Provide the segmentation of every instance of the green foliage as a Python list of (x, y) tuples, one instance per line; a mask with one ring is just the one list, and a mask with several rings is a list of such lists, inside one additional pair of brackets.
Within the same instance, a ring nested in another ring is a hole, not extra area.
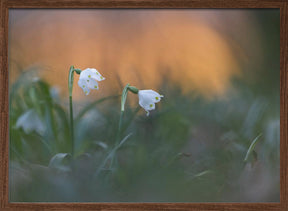
[[(126, 106), (118, 137), (120, 110), (119, 95), (98, 99), (88, 104), (75, 115), (75, 159), (71, 157), (71, 147), (69, 129), (68, 106), (63, 106), (69, 96), (62, 98), (52, 95), (50, 84), (40, 79), (32, 81), (29, 73), (25, 73), (10, 88), (10, 110), (9, 114), (10, 142), (10, 201), (31, 202), (29, 201), (92, 202), (171, 202), (240, 201), (239, 197), (244, 200), (249, 200), (243, 187), (243, 176), (251, 166), (250, 171), (264, 171), (270, 176), (273, 195), (279, 193), (279, 146), (279, 103), (270, 96), (255, 96), (252, 91), (245, 88), (245, 84), (235, 82), (234, 86), (238, 93), (232, 92), (227, 94), (226, 98), (207, 99), (195, 93), (183, 95), (177, 86), (170, 87), (166, 84), (173, 84), (167, 80), (159, 89), (161, 93), (165, 93), (165, 97), (148, 118), (139, 106)], [(249, 156), (257, 151), (257, 162), (250, 163)], [(24, 124), (20, 124), (18, 119), (26, 113)], [(256, 145), (259, 138), (258, 133), (262, 133), (261, 141)], [(39, 124), (28, 124), (37, 120)], [(243, 160), (246, 154), (246, 167)], [(247, 185), (252, 185), (246, 180)], [(77, 107), (76, 101), (73, 107)]]

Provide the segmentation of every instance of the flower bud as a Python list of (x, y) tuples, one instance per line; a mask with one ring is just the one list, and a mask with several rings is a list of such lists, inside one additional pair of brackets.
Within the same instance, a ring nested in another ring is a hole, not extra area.
[(81, 71), (81, 69), (74, 69), (75, 72), (80, 75)]
[(135, 87), (133, 86), (129, 86), (128, 89), (135, 94), (138, 94), (139, 90)]

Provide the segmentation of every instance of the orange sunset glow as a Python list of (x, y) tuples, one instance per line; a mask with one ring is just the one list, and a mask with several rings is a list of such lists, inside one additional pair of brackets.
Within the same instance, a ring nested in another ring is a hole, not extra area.
[[(224, 32), (227, 28), (217, 28), (217, 24), (222, 21), (229, 21), (230, 15), (222, 16), (216, 12), (199, 11), (193, 12), (186, 10), (165, 10), (161, 11), (153, 10), (61, 10), (48, 11), (44, 10), (37, 11), (29, 10), (24, 12), (16, 9), (10, 19), (10, 39), (11, 47), (9, 53), (9, 67), (14, 74), (21, 63), (21, 68), (26, 68), (32, 65), (40, 65), (43, 70), (41, 74), (49, 81), (58, 86), (63, 94), (67, 92), (67, 84), (68, 70), (70, 65), (83, 69), (89, 67), (93, 67), (99, 70), (107, 79), (104, 83), (109, 83), (109, 91), (107, 87), (100, 93), (105, 93), (121, 89), (121, 85), (128, 83), (136, 85), (141, 88), (149, 87), (156, 88), (168, 78), (173, 82), (181, 86), (185, 93), (194, 90), (207, 96), (223, 94), (229, 86), (231, 77), (242, 75), (236, 57), (241, 59), (247, 57), (246, 53), (241, 46), (233, 44), (231, 37), (224, 36)], [(241, 29), (241, 33), (245, 33), (249, 25), (243, 28), (244, 17), (245, 12), (240, 11), (232, 14)], [(80, 90), (76, 89), (75, 96), (81, 97)], [(11, 80), (15, 79), (12, 73)]]

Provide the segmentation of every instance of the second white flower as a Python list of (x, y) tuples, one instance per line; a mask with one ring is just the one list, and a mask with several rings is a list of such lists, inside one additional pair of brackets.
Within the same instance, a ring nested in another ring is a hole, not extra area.
[(139, 98), (139, 105), (143, 108), (144, 108), (147, 113), (147, 117), (149, 115), (149, 111), (155, 109), (155, 103), (161, 102), (160, 101), (163, 96), (164, 98), (164, 96), (152, 90), (139, 90), (138, 94)]

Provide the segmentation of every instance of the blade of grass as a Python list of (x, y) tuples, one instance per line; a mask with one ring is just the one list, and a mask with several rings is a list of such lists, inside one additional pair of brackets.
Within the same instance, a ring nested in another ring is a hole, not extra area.
[(258, 138), (260, 138), (262, 134), (259, 134), (252, 142), (249, 147), (248, 149), (245, 157), (244, 160), (245, 164), (247, 162), (254, 149), (256, 145), (260, 139)]
[(210, 170), (207, 170), (203, 171), (194, 175), (194, 178), (200, 177), (205, 175), (208, 174), (212, 173), (212, 171)]
[[(128, 139), (132, 134), (133, 133), (130, 133), (122, 139), (119, 144), (112, 149), (105, 159), (98, 168), (94, 176), (97, 177), (110, 158), (111, 158), (111, 163), (114, 159), (114, 156), (116, 152)], [(110, 164), (110, 169), (112, 165), (113, 164)]]
[(118, 145), (118, 147), (117, 145), (115, 149), (118, 150), (128, 139), (132, 134), (133, 133), (130, 133), (122, 139)]

